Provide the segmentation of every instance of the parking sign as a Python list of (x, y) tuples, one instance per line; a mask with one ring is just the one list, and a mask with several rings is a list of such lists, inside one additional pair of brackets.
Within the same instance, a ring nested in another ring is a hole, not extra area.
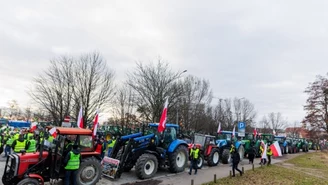
[(246, 125), (244, 122), (239, 122), (238, 125), (238, 136), (243, 137), (245, 137), (245, 133)]

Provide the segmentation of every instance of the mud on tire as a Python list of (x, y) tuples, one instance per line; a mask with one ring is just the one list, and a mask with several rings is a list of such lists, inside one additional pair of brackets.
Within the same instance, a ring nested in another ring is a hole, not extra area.
[(158, 161), (155, 155), (145, 153), (147, 154), (142, 154), (138, 159), (135, 166), (136, 174), (139, 179), (146, 179), (151, 178), (156, 174), (158, 167)]
[(79, 169), (77, 173), (76, 180), (77, 184), (80, 185), (95, 185), (99, 180), (102, 174), (102, 168), (100, 164), (100, 161), (93, 157), (88, 158), (84, 159), (83, 159)]
[(169, 171), (172, 173), (176, 173), (184, 171), (188, 161), (188, 156), (187, 147), (182, 145), (176, 148), (176, 149), (173, 153), (169, 154)]

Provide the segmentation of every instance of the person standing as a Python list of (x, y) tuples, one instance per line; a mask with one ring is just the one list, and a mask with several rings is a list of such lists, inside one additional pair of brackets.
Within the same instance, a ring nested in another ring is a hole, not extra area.
[(18, 139), (16, 140), (14, 140), (13, 144), (12, 142), (12, 147), (15, 153), (18, 153), (22, 151), (20, 150), (27, 150), (27, 149), (29, 146), (27, 142), (24, 138), (24, 135), (22, 134), (20, 134)]
[(253, 164), (255, 156), (255, 149), (253, 145), (249, 150), (248, 156), (249, 162), (249, 164)]
[(235, 150), (232, 155), (232, 169), (233, 173), (232, 177), (235, 177), (235, 170), (237, 170), (240, 174), (240, 176), (242, 176), (242, 172), (239, 168), (238, 170), (238, 165), (240, 161), (240, 157), (239, 153)]
[(190, 157), (191, 163), (189, 173), (190, 176), (192, 173), (192, 169), (194, 168), (195, 170), (195, 174), (194, 172), (195, 176), (197, 173), (197, 169), (198, 169), (197, 165), (199, 157), (199, 150), (196, 146), (194, 143), (190, 151)]
[(110, 157), (110, 154), (116, 142), (116, 139), (114, 135), (112, 139), (112, 140), (109, 141), (108, 144), (109, 142), (108, 149), (108, 157)]
[(6, 157), (11, 154), (12, 143), (14, 142), (13, 133), (11, 133), (7, 138), (6, 142), (5, 151), (5, 156), (3, 157)]
[(272, 151), (270, 147), (269, 148), (268, 146), (267, 151), (268, 165), (267, 163), (268, 166), (271, 165), (271, 156), (273, 155)]
[[(66, 156), (64, 160), (65, 172), (65, 180), (64, 185), (77, 185), (76, 180), (77, 176), (77, 172), (80, 167), (81, 162), (82, 160), (80, 152), (78, 149), (78, 145), (73, 145), (73, 150), (69, 152)], [(71, 180), (72, 178), (72, 183), (70, 182)]]
[(32, 135), (30, 135), (29, 138), (28, 142), (27, 140), (28, 144), (27, 153), (31, 153), (36, 152), (36, 141)]

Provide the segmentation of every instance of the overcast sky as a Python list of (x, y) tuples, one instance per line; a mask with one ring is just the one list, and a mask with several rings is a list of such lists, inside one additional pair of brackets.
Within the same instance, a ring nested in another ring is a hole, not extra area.
[(47, 68), (50, 59), (63, 54), (77, 55), (84, 52), (90, 52), (96, 50), (102, 53), (109, 64), (116, 72), (118, 81), (124, 79), (126, 71), (134, 67), (136, 60), (147, 62), (154, 59), (159, 55), (170, 63), (174, 70), (188, 70), (188, 74), (195, 75), (209, 80), (215, 96), (220, 98), (233, 97), (245, 97), (255, 104), (259, 118), (270, 112), (281, 112), (291, 122), (295, 120), (301, 121), (304, 116), (303, 106), (307, 97), (303, 92), (309, 82), (313, 81), (316, 75), (324, 75), (328, 70), (328, 14), (327, 7), (328, 1), (266, 1), (262, 0), (254, 1), (197, 1), (185, 0), (157, 1), (153, 0), (109, 1), (58, 1), (54, 0), (42, 1), (32, 1), (2, 1), (0, 8), (0, 106), (6, 106), (9, 100), (14, 99), (23, 107), (32, 102), (26, 92), (31, 83), (32, 78)]

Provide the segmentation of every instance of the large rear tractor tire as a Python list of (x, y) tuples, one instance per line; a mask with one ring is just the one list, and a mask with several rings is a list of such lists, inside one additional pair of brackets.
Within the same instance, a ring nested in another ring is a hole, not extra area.
[(147, 179), (151, 178), (156, 174), (158, 167), (158, 161), (155, 155), (145, 153), (147, 154), (142, 154), (138, 159), (136, 163), (136, 169), (135, 167), (137, 177), (140, 179)]
[(39, 181), (36, 179), (30, 178), (26, 178), (24, 179), (17, 184), (18, 185), (39, 185)]
[(244, 158), (245, 150), (243, 145), (240, 145), (238, 149), (238, 152), (240, 156), (240, 160), (241, 162)]
[(197, 163), (197, 168), (200, 169), (203, 167), (204, 161), (204, 156), (202, 155), (200, 155)]
[(217, 166), (219, 162), (219, 149), (217, 148), (212, 148), (212, 150), (208, 158), (207, 162), (208, 166)]
[(169, 155), (169, 169), (171, 173), (176, 173), (184, 171), (188, 161), (188, 156), (187, 147), (182, 145), (176, 148), (176, 149), (173, 153)]
[(222, 153), (222, 163), (224, 164), (228, 164), (229, 163), (230, 153), (229, 149), (224, 149)]
[(76, 180), (77, 184), (80, 185), (96, 185), (101, 177), (102, 173), (102, 168), (100, 162), (100, 161), (93, 157), (88, 158), (84, 159), (83, 159), (79, 169), (77, 173)]

